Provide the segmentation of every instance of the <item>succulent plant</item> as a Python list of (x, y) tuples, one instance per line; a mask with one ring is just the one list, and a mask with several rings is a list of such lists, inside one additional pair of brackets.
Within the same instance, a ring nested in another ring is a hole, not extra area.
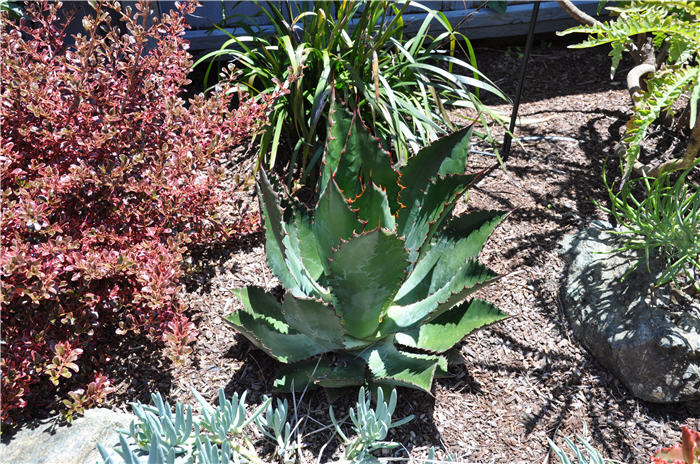
[(411, 415), (393, 423), (392, 418), (397, 402), (396, 389), (391, 389), (389, 403), (384, 402), (383, 389), (377, 388), (376, 409), (371, 409), (371, 398), (365, 394), (364, 387), (360, 387), (358, 398), (355, 408), (350, 408), (349, 415), (352, 422), (352, 428), (356, 435), (352, 440), (344, 433), (335, 417), (332, 405), (329, 409), (330, 418), (338, 435), (345, 444), (345, 458), (352, 462), (364, 463), (379, 462), (370, 454), (376, 450), (397, 448), (402, 445), (400, 443), (385, 441), (390, 428), (398, 427), (412, 420), (415, 416)]
[(700, 432), (682, 426), (682, 439), (681, 443), (668, 448), (662, 448), (652, 457), (651, 464), (696, 464), (700, 463)]
[(234, 291), (244, 308), (226, 317), (227, 322), (270, 356), (286, 364), (280, 371), (273, 387), (282, 391), (313, 386), (332, 388), (369, 384), (383, 387), (406, 386), (429, 391), (435, 375), (448, 369), (446, 352), (472, 330), (508, 317), (494, 306), (479, 299), (463, 301), (472, 293), (500, 278), (475, 259), (492, 231), (507, 214), (499, 211), (479, 211), (452, 217), (454, 206), (483, 173), (465, 174), (472, 127), (465, 128), (423, 148), (403, 166), (397, 165), (357, 117), (334, 100), (331, 113), (331, 122), (318, 185), (318, 199), (313, 212), (283, 189), (279, 182), (261, 171), (258, 182), (260, 207), (265, 222), (267, 263), (286, 289), (282, 302), (255, 285)]

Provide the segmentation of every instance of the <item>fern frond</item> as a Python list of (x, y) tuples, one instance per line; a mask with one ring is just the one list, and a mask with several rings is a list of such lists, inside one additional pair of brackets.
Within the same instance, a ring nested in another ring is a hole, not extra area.
[(620, 15), (609, 22), (592, 25), (582, 25), (557, 33), (562, 36), (574, 33), (584, 33), (589, 34), (586, 40), (578, 44), (570, 45), (570, 48), (588, 48), (608, 44), (612, 46), (610, 54), (612, 63), (611, 74), (612, 78), (621, 60), (623, 51), (629, 48), (634, 48), (634, 37), (640, 34), (648, 34), (652, 36), (655, 47), (659, 48), (665, 43), (669, 49), (668, 62), (676, 65), (691, 62), (700, 48), (700, 28), (697, 23), (695, 10), (700, 10), (696, 5), (690, 5), (683, 2), (669, 2), (663, 3), (647, 1), (633, 3), (625, 8), (612, 7), (608, 9)]
[(669, 16), (667, 10), (663, 8), (649, 8), (631, 15), (625, 14), (612, 21), (593, 25), (586, 25), (574, 27), (558, 33), (560, 35), (567, 35), (573, 33), (586, 33), (591, 35), (587, 40), (578, 44), (570, 45), (570, 48), (588, 48), (614, 42), (625, 41), (630, 37), (642, 34), (662, 34), (679, 39), (694, 45), (694, 49), (700, 47), (700, 35), (697, 25), (684, 21), (673, 15)]
[(649, 89), (640, 97), (641, 106), (637, 108), (632, 118), (628, 124), (624, 140), (627, 146), (623, 179), (627, 179), (634, 163), (637, 159), (641, 150), (641, 144), (645, 137), (649, 127), (660, 115), (664, 110), (668, 110), (684, 91), (698, 86), (700, 68), (690, 66), (675, 70), (671, 69), (655, 74), (654, 79), (648, 81)]

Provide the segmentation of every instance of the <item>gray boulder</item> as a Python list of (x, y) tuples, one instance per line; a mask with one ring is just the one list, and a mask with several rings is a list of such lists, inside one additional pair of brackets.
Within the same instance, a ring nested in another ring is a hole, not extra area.
[(35, 422), (25, 426), (7, 441), (0, 444), (0, 462), (10, 464), (89, 464), (102, 463), (103, 459), (97, 449), (98, 442), (109, 450), (119, 443), (119, 435), (116, 429), (127, 429), (134, 416), (102, 408), (85, 410), (85, 416), (76, 418), (70, 425), (57, 425), (55, 420)]
[(648, 272), (643, 263), (622, 282), (621, 279), (637, 261), (639, 255), (634, 252), (608, 253), (622, 245), (619, 237), (606, 231), (611, 228), (610, 224), (597, 221), (592, 227), (565, 237), (561, 245), (562, 253), (567, 265), (561, 296), (565, 312), (574, 334), (597, 359), (600, 363), (613, 372), (636, 397), (650, 402), (663, 403), (688, 402), (695, 407), (700, 403), (700, 302), (679, 296), (669, 285), (654, 289), (653, 285), (660, 274), (660, 270)]

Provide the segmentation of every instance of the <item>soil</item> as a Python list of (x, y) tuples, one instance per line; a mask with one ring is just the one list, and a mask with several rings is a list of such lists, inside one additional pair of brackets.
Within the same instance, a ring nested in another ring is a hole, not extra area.
[[(601, 171), (608, 157), (616, 161), (614, 151), (630, 113), (630, 98), (624, 86), (625, 65), (610, 81), (607, 49), (568, 50), (565, 43), (547, 37), (537, 41), (528, 68), (516, 135), (565, 137), (515, 143), (506, 170), (496, 169), (470, 191), (469, 202), (460, 206), (458, 212), (473, 209), (512, 209), (512, 213), (489, 240), (479, 260), (506, 277), (480, 294), (511, 316), (508, 320), (467, 336), (460, 346), (465, 363), (451, 369), (447, 378), (437, 380), (431, 395), (402, 388), (395, 417), (416, 416), (410, 423), (391, 431), (389, 438), (404, 444), (391, 456), (422, 458), (434, 446), (440, 459), (450, 455), (461, 463), (537, 463), (558, 462), (549, 452), (548, 437), (563, 447), (563, 438), (581, 434), (586, 423), (592, 444), (607, 457), (623, 463), (646, 463), (657, 448), (679, 442), (681, 425), (700, 429), (698, 414), (685, 405), (656, 405), (637, 400), (571, 336), (558, 296), (564, 266), (556, 247), (564, 235), (580, 229), (594, 219), (606, 219), (592, 201), (607, 202)], [(188, 364), (178, 369), (160, 356), (158, 349), (138, 340), (130, 340), (115, 364), (119, 367), (109, 375), (117, 381), (117, 392), (110, 401), (112, 407), (124, 409), (128, 401), (149, 401), (149, 391), (159, 390), (171, 400), (196, 404), (189, 389), (194, 388), (213, 402), (220, 387), (230, 394), (248, 389), (250, 404), (256, 404), (269, 392), (277, 364), (226, 325), (222, 318), (241, 307), (230, 290), (252, 284), (274, 290), (279, 284), (265, 262), (263, 234), (257, 233), (207, 251), (196, 259), (197, 271), (187, 279), (182, 299), (200, 332)], [(330, 401), (323, 392), (307, 392), (303, 398), (290, 398), (298, 407), (308, 462), (327, 462), (341, 457), (342, 447), (333, 433), (327, 411)], [(476, 43), (480, 69), (513, 97), (521, 58), (512, 44)], [(356, 398), (356, 391), (333, 402), (337, 417), (345, 414)], [(472, 170), (493, 164), (493, 157), (473, 154), (468, 166)], [(509, 115), (511, 106), (487, 97), (485, 101)], [(241, 192), (239, 197), (255, 205), (252, 192)], [(232, 169), (245, 173), (246, 165), (235, 161)], [(676, 144), (672, 139), (664, 148), (673, 151)]]

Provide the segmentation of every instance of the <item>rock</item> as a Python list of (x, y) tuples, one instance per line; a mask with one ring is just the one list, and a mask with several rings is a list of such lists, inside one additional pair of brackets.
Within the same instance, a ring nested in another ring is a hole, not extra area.
[(98, 442), (109, 450), (119, 443), (119, 435), (116, 429), (127, 429), (134, 416), (128, 414), (116, 412), (102, 408), (86, 410), (84, 417), (78, 417), (70, 425), (57, 425), (54, 419), (28, 424), (21, 429), (14, 435), (0, 445), (0, 462), (10, 464), (89, 464), (102, 463), (103, 459), (97, 449)]
[(604, 366), (613, 372), (637, 398), (658, 403), (689, 402), (692, 407), (700, 404), (700, 302), (684, 299), (682, 304), (675, 303), (677, 296), (669, 284), (655, 289), (653, 285), (660, 274), (660, 267), (649, 272), (644, 262), (623, 281), (622, 277), (631, 269), (641, 255), (630, 251), (612, 254), (608, 253), (622, 245), (620, 237), (609, 233), (610, 225), (596, 220), (593, 227), (565, 237), (561, 245), (563, 256), (567, 263), (561, 295), (565, 313), (574, 334), (597, 359)]

